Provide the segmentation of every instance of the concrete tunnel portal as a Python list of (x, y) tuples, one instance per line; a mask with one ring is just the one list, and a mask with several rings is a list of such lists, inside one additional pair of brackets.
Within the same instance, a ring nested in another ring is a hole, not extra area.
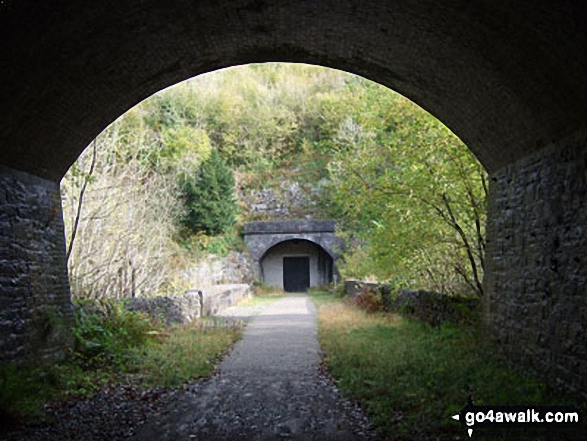
[(265, 284), (282, 289), (287, 292), (306, 292), (309, 288), (327, 285), (333, 281), (334, 259), (319, 245), (306, 239), (289, 239), (272, 246), (263, 256), (259, 262), (261, 271), (260, 278)]

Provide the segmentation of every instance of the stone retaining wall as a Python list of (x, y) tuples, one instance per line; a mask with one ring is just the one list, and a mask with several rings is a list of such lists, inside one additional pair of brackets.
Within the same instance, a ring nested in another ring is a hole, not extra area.
[(576, 141), (566, 146), (554, 145), (534, 155), (527, 157), (491, 174), (487, 232), (488, 239), (484, 285), (485, 294), (484, 317), (488, 335), (507, 355), (510, 361), (538, 373), (552, 385), (587, 394), (587, 141)]
[(354, 297), (360, 294), (366, 289), (370, 290), (374, 290), (379, 287), (379, 283), (372, 283), (355, 280), (346, 280), (344, 283), (345, 293), (347, 296)]
[(481, 313), (481, 300), (476, 298), (466, 298), (454, 296), (449, 296), (433, 292), (403, 290), (394, 300), (390, 302), (389, 309), (416, 318), (433, 326), (438, 327), (447, 322), (458, 324), (462, 323), (471, 324), (477, 322)]
[(73, 311), (70, 298), (65, 256), (65, 246), (59, 184), (8, 168), (0, 165), (0, 360), (10, 362), (52, 363), (62, 359), (73, 344), (71, 329), (73, 322)]
[(424, 322), (436, 327), (441, 326), (444, 322), (461, 323), (473, 323), (478, 320), (481, 312), (482, 304), (481, 299), (445, 295), (433, 292), (404, 290), (395, 294), (390, 287), (384, 284), (370, 283), (353, 280), (345, 281), (345, 293), (353, 299), (365, 292), (369, 292), (378, 296), (381, 300), (386, 310), (397, 312)]
[(184, 294), (172, 297), (164, 296), (152, 298), (136, 298), (127, 300), (125, 303), (128, 309), (132, 311), (139, 311), (144, 312), (155, 318), (160, 319), (167, 324), (181, 324), (189, 322), (201, 316), (201, 303), (199, 291), (189, 291)]
[(208, 316), (213, 315), (222, 310), (237, 303), (241, 299), (249, 297), (252, 293), (252, 289), (250, 285), (246, 284), (234, 284), (230, 285), (217, 285), (203, 291), (197, 290), (190, 290), (181, 295), (170, 297), (165, 296), (152, 298), (138, 298), (130, 299), (126, 302), (128, 309), (135, 311), (140, 311), (145, 312), (154, 317), (162, 320), (167, 324), (181, 324), (190, 322), (203, 316)]
[(219, 285), (211, 287), (210, 290), (203, 293), (203, 300), (202, 311), (204, 316), (208, 316), (213, 315), (226, 308), (233, 305), (242, 299), (250, 297), (252, 294), (252, 286), (247, 284), (231, 284), (229, 285)]

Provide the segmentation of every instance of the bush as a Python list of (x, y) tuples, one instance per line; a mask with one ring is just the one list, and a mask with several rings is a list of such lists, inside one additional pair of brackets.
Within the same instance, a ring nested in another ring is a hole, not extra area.
[(107, 363), (122, 363), (127, 357), (127, 349), (140, 345), (158, 334), (160, 330), (146, 314), (127, 310), (122, 303), (110, 300), (103, 302), (100, 308), (87, 308), (81, 307), (76, 311), (73, 331), (75, 338), (75, 355), (89, 365), (99, 365)]
[(375, 292), (366, 287), (358, 295), (351, 299), (351, 303), (355, 306), (359, 307), (371, 313), (376, 312), (382, 312), (386, 309), (383, 297), (379, 291)]
[(345, 285), (344, 283), (339, 283), (337, 284), (331, 284), (329, 291), (337, 297), (339, 298), (343, 298), (346, 294)]
[(204, 232), (209, 235), (221, 234), (236, 222), (237, 205), (235, 198), (235, 181), (233, 172), (225, 163), (217, 150), (212, 150), (210, 157), (202, 164), (197, 177), (189, 176), (184, 176), (181, 185), (186, 202), (187, 214), (184, 219), (183, 225), (195, 232)]

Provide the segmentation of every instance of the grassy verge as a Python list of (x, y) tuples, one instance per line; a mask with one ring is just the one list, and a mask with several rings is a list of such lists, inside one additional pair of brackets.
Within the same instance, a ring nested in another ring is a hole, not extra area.
[(241, 336), (241, 325), (211, 320), (205, 320), (181, 326), (164, 328), (140, 313), (126, 311), (120, 304), (109, 303), (101, 310), (89, 313), (83, 310), (77, 311), (74, 332), (76, 339), (75, 349), (66, 362), (47, 367), (19, 367), (12, 365), (0, 365), (0, 422), (16, 423), (42, 417), (42, 407), (46, 402), (78, 396), (90, 396), (107, 384), (132, 384), (137, 387), (156, 386), (177, 386), (191, 382), (199, 378), (210, 376), (221, 356), (226, 353)]
[(238, 306), (251, 307), (268, 305), (275, 302), (281, 298), (281, 296), (253, 296), (238, 303)]
[[(319, 310), (319, 339), (325, 355), (324, 361), (341, 389), (348, 395), (358, 400), (366, 409), (373, 423), (378, 426), (384, 435), (394, 440), (419, 440), (463, 438), (465, 432), (459, 423), (449, 418), (466, 404), (470, 392), (476, 405), (498, 405), (559, 404), (586, 405), (568, 397), (557, 395), (541, 382), (512, 370), (493, 357), (490, 351), (484, 350), (479, 329), (449, 326), (436, 329), (422, 323), (411, 321), (395, 314), (369, 314), (330, 295), (313, 295), (313, 299)], [(477, 432), (475, 439), (495, 439)], [(516, 439), (509, 433), (507, 439)]]
[(239, 302), (237, 306), (253, 307), (258, 306), (262, 306), (270, 304), (278, 300), (284, 296), (285, 292), (281, 289), (265, 285), (266, 284), (256, 283), (254, 286), (254, 291), (252, 296)]
[(141, 384), (155, 386), (166, 386), (173, 387), (188, 383), (199, 378), (211, 376), (216, 365), (225, 354), (241, 336), (241, 329), (239, 325), (214, 321), (197, 322), (174, 328), (167, 332), (164, 337), (155, 341), (151, 341), (133, 350), (126, 370), (135, 373)]
[(277, 297), (277, 298), (285, 296), (285, 291), (283, 289), (267, 285), (263, 284), (265, 283), (256, 282), (254, 285), (253, 297)]

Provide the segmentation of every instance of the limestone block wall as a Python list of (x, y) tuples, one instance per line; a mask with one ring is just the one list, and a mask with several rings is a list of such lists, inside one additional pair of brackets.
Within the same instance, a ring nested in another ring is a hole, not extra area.
[(378, 283), (373, 283), (365, 282), (357, 280), (345, 280), (344, 282), (345, 294), (351, 298), (355, 297), (360, 294), (365, 290), (375, 290), (379, 288), (380, 284)]
[(24, 173), (0, 165), (0, 360), (6, 362), (33, 362), (50, 363), (63, 357), (68, 347), (73, 344), (73, 336), (70, 329), (73, 319), (65, 257), (65, 246), (59, 184)]
[(253, 263), (247, 252), (238, 252), (232, 251), (226, 256), (222, 257), (214, 255), (210, 255), (201, 261), (191, 267), (187, 275), (189, 283), (201, 290), (205, 291), (211, 286), (222, 284), (233, 284), (250, 283), (254, 280), (253, 273)]
[(502, 348), (513, 362), (533, 370), (553, 384), (573, 390), (581, 390), (587, 396), (587, 142), (571, 142), (565, 146), (552, 146), (536, 154), (518, 161), (491, 175), (489, 212), (487, 262), (485, 272), (485, 293), (484, 316), (489, 336)]
[(161, 320), (169, 325), (174, 324), (185, 324), (201, 317), (201, 291), (193, 291), (188, 291), (181, 295), (171, 297), (167, 296), (163, 296), (152, 298), (147, 298), (143, 297), (130, 299), (124, 302), (128, 310), (135, 311), (140, 311), (146, 313), (155, 318)]
[(344, 282), (345, 294), (351, 298), (353, 302), (357, 303), (358, 297), (364, 293), (370, 293), (379, 295), (387, 311), (393, 311), (429, 324), (435, 327), (439, 327), (446, 322), (457, 324), (473, 324), (478, 322), (481, 308), (482, 300), (478, 298), (469, 298), (454, 296), (450, 296), (439, 293), (420, 290), (407, 290), (395, 291), (394, 288), (384, 283), (371, 283), (354, 280), (348, 280)]
[(250, 297), (252, 293), (251, 285), (245, 284), (231, 284), (229, 285), (216, 285), (203, 290), (190, 290), (180, 295), (174, 296), (163, 296), (151, 298), (136, 298), (126, 301), (127, 309), (135, 311), (141, 311), (163, 321), (167, 324), (184, 324), (205, 316), (213, 315), (222, 310), (237, 303), (239, 300)]
[(219, 285), (211, 287), (209, 290), (203, 292), (203, 300), (202, 311), (204, 316), (208, 316), (213, 315), (222, 310), (237, 303), (239, 300), (247, 298), (252, 295), (252, 286), (247, 284), (229, 284), (227, 285)]

